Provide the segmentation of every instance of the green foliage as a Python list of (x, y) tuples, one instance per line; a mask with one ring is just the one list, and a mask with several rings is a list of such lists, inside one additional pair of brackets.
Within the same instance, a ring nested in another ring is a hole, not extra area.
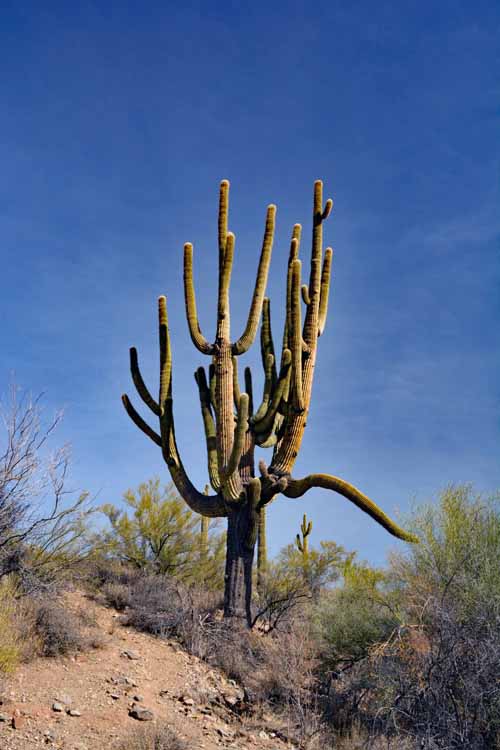
[(19, 662), (21, 653), (20, 642), (20, 635), (18, 631), (16, 620), (17, 609), (16, 598), (16, 589), (12, 578), (6, 576), (0, 580), (0, 675), (9, 673), (13, 671)]
[(399, 621), (397, 599), (390, 587), (388, 574), (382, 570), (374, 568), (363, 562), (358, 562), (351, 558), (344, 565), (342, 586), (329, 592), (317, 605), (315, 615), (319, 634), (324, 644), (324, 659), (329, 668), (335, 668), (353, 663), (367, 655), (371, 647), (387, 638)]
[(149, 568), (157, 572), (172, 575), (184, 581), (204, 582), (212, 587), (221, 583), (224, 552), (224, 536), (214, 532), (214, 521), (207, 529), (207, 540), (203, 543), (202, 538), (205, 532), (200, 529), (200, 517), (188, 509), (171, 484), (161, 489), (159, 479), (152, 479), (139, 485), (137, 491), (129, 490), (124, 494), (124, 500), (130, 511), (122, 510), (111, 504), (104, 505), (101, 510), (108, 518), (112, 529), (104, 537), (108, 553), (140, 569)]
[(420, 537), (420, 544), (402, 554), (392, 554), (390, 569), (394, 584), (422, 597), (433, 595), (445, 596), (459, 606), (464, 616), (471, 612), (481, 603), (499, 601), (500, 595), (500, 496), (485, 497), (473, 492), (471, 485), (449, 486), (441, 494), (437, 504), (424, 505), (415, 510), (409, 522), (412, 528)]

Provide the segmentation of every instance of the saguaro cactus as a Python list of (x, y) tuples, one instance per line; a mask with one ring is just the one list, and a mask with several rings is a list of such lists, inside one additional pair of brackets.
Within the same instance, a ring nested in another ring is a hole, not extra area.
[(309, 553), (309, 540), (308, 538), (311, 533), (312, 529), (312, 521), (307, 522), (307, 517), (304, 512), (303, 518), (300, 529), (301, 529), (301, 535), (299, 534), (296, 535), (296, 545), (298, 549), (301, 553), (304, 562), (307, 562)]
[[(264, 507), (280, 494), (288, 498), (298, 498), (314, 487), (330, 489), (346, 497), (395, 536), (408, 541), (416, 540), (400, 528), (370, 499), (348, 482), (329, 474), (317, 473), (300, 478), (293, 477), (291, 473), (300, 448), (309, 410), (318, 342), (326, 323), (333, 251), (329, 246), (323, 255), (323, 224), (331, 212), (332, 200), (323, 201), (323, 183), (317, 180), (314, 185), (312, 249), (308, 284), (302, 284), (299, 252), (301, 224), (293, 227), (287, 270), (286, 311), (279, 368), (271, 328), (270, 302), (265, 293), (274, 235), (276, 206), (268, 205), (261, 254), (246, 327), (238, 339), (231, 341), (229, 291), (236, 236), (228, 230), (229, 182), (223, 180), (220, 186), (218, 226), (219, 272), (217, 315), (215, 339), (211, 344), (203, 335), (198, 319), (193, 277), (193, 245), (184, 244), (184, 284), (187, 321), (192, 341), (201, 353), (211, 358), (207, 374), (202, 366), (195, 372), (206, 439), (209, 479), (215, 494), (205, 495), (196, 489), (186, 473), (176, 444), (173, 407), (172, 362), (166, 298), (159, 297), (160, 388), (158, 401), (152, 397), (140, 373), (136, 348), (130, 350), (131, 374), (139, 395), (159, 421), (159, 432), (154, 431), (136, 411), (125, 394), (122, 398), (125, 408), (133, 421), (160, 449), (177, 489), (191, 509), (208, 517), (227, 517), (228, 523), (225, 583), (225, 616), (251, 618), (252, 567), (260, 517)], [(240, 391), (236, 358), (248, 351), (256, 336), (259, 322), (264, 383), (261, 404), (254, 410), (251, 373), (248, 367), (244, 371), (245, 390)], [(255, 476), (254, 447), (273, 447), (271, 463), (259, 462), (259, 476)], [(301, 296), (306, 308), (303, 324)]]

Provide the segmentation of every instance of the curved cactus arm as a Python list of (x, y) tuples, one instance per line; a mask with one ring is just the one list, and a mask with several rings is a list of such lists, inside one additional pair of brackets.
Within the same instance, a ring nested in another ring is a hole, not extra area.
[(155, 415), (160, 416), (161, 412), (159, 404), (154, 400), (144, 382), (139, 368), (137, 351), (135, 347), (130, 347), (130, 367), (132, 378), (138, 393), (143, 401), (151, 410)]
[(334, 491), (348, 499), (382, 526), (392, 535), (407, 542), (418, 543), (418, 538), (402, 529), (383, 512), (374, 502), (355, 487), (346, 481), (331, 475), (330, 474), (311, 474), (301, 479), (290, 478), (286, 488), (282, 493), (289, 498), (297, 498), (303, 496), (310, 488), (322, 488)]
[(207, 382), (204, 368), (200, 367), (195, 373), (195, 379), (199, 389), (200, 403), (206, 440), (208, 464), (208, 469), (211, 485), (216, 492), (220, 491), (221, 486), (218, 468), (218, 463), (216, 447), (216, 433), (215, 424), (211, 408), (210, 393)]
[(242, 393), (240, 397), (238, 408), (237, 422), (234, 435), (234, 439), (232, 448), (227, 465), (224, 470), (224, 477), (229, 478), (237, 473), (239, 464), (242, 456), (244, 445), (245, 435), (248, 425), (248, 411), (249, 399), (248, 394)]
[(161, 447), (162, 444), (160, 435), (157, 434), (145, 421), (134, 408), (126, 394), (122, 394), (122, 402), (129, 416), (139, 429), (151, 439), (156, 444)]
[(262, 418), (252, 420), (253, 425), (253, 430), (256, 436), (256, 443), (260, 444), (259, 435), (266, 435), (264, 442), (269, 437), (268, 432), (272, 427), (288, 382), (288, 375), (292, 360), (292, 356), (290, 350), (286, 348), (283, 358), (283, 362), (277, 384), (267, 411)]
[(310, 304), (310, 298), (309, 294), (308, 285), (306, 284), (302, 284), (301, 288), (301, 292), (302, 300), (306, 306)]
[(325, 252), (322, 271), (321, 280), (320, 298), (318, 324), (318, 336), (321, 336), (325, 327), (328, 309), (329, 294), (331, 275), (331, 270), (333, 254), (332, 248), (328, 247)]
[(272, 398), (274, 388), (273, 383), (273, 378), (274, 358), (273, 354), (270, 353), (266, 355), (264, 367), (264, 383), (262, 400), (260, 405), (254, 415), (254, 419), (258, 420), (265, 416), (268, 409), (269, 403)]
[(200, 328), (197, 311), (195, 290), (193, 276), (193, 245), (190, 243), (185, 243), (184, 248), (184, 284), (185, 304), (186, 314), (190, 335), (194, 345), (202, 353), (208, 355), (213, 354), (213, 345), (209, 343), (202, 333)]
[(272, 385), (276, 384), (277, 374), (275, 350), (272, 332), (271, 321), (270, 299), (265, 297), (263, 301), (262, 313), (261, 332), (260, 340), (262, 365), (265, 373), (270, 354), (273, 358), (271, 368)]
[(267, 208), (266, 222), (263, 242), (255, 284), (253, 296), (245, 329), (242, 335), (232, 346), (232, 354), (238, 356), (248, 351), (255, 338), (262, 310), (264, 296), (267, 283), (268, 274), (272, 251), (275, 224), (276, 206), (272, 204)]
[(295, 540), (297, 549), (298, 549), (302, 554), (304, 550), (301, 538), (299, 534), (296, 534), (296, 538)]

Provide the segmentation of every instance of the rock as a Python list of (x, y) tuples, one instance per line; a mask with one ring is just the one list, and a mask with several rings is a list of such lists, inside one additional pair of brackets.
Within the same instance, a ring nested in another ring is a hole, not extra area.
[(16, 709), (13, 714), (12, 719), (12, 727), (17, 730), (22, 728), (25, 722), (25, 720), (18, 708)]
[(119, 694), (115, 693), (110, 693), (110, 697), (114, 700), (119, 700), (121, 696)]
[(55, 701), (64, 705), (68, 707), (72, 705), (72, 699), (69, 695), (65, 694), (59, 694), (55, 696)]
[(142, 708), (132, 708), (129, 712), (129, 716), (139, 721), (153, 721), (154, 717), (153, 713), (149, 710)]
[(264, 740), (268, 740), (269, 739), (269, 735), (263, 730), (261, 730), (258, 735), (260, 739)]
[(67, 712), (69, 716), (74, 717), (81, 717), (82, 714), (81, 713), (78, 709), (69, 709)]
[(8, 722), (10, 717), (5, 714), (1, 713), (0, 714), (0, 723), (6, 723)]
[(132, 696), (134, 701), (138, 702), (142, 702), (144, 700), (143, 696), (139, 694), (136, 694)]
[(129, 659), (130, 660), (140, 660), (140, 657), (135, 651), (131, 650), (124, 650), (121, 655)]
[(184, 705), (189, 706), (194, 706), (195, 701), (190, 697), (186, 695), (182, 695), (179, 699)]
[(52, 710), (55, 712), (60, 713), (64, 712), (65, 708), (63, 704), (57, 701), (52, 704)]

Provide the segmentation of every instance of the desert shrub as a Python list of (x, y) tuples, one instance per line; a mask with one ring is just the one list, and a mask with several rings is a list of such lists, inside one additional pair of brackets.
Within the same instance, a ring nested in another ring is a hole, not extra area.
[(110, 504), (104, 505), (101, 509), (108, 519), (111, 529), (102, 536), (102, 540), (111, 555), (139, 569), (175, 576), (184, 582), (202, 582), (212, 589), (223, 584), (225, 535), (216, 532), (217, 520), (210, 521), (207, 536), (203, 537), (200, 525), (200, 517), (188, 508), (171, 483), (161, 490), (159, 478), (139, 484), (137, 491), (129, 490), (123, 495), (128, 511)]
[(101, 592), (107, 603), (119, 611), (123, 611), (129, 605), (131, 594), (131, 590), (128, 585), (119, 583), (107, 583), (102, 587)]
[(18, 626), (18, 610), (15, 595), (15, 587), (11, 578), (5, 578), (0, 581), (0, 674), (7, 674), (13, 671), (17, 665), (21, 657), (21, 638)]
[(173, 729), (166, 725), (145, 728), (141, 727), (132, 732), (123, 740), (119, 743), (118, 750), (187, 750), (188, 746), (178, 735)]
[(78, 651), (82, 651), (89, 647), (88, 639), (83, 632), (81, 623), (78, 617), (58, 600), (43, 600), (35, 599), (30, 602), (29, 607), (33, 625), (33, 630), (39, 641), (39, 653), (44, 656), (55, 656), (64, 655)]
[(351, 560), (346, 563), (343, 573), (343, 586), (324, 594), (313, 611), (318, 636), (322, 643), (323, 668), (334, 673), (351, 666), (368, 655), (374, 645), (386, 639), (401, 622), (401, 614), (399, 610), (399, 595), (390, 584), (388, 572), (373, 568), (367, 564)]
[(411, 748), (442, 749), (467, 748), (474, 750), (497, 747), (500, 740), (500, 685), (498, 681), (500, 666), (500, 514), (497, 498), (486, 499), (474, 494), (470, 487), (449, 487), (442, 493), (437, 503), (416, 509), (411, 525), (420, 538), (420, 544), (392, 557), (386, 580), (386, 600), (397, 603), (393, 628), (381, 629), (377, 643), (369, 646), (364, 657), (334, 685), (331, 697), (331, 716), (337, 726), (343, 721), (345, 729), (354, 718), (368, 729), (371, 737), (383, 736), (396, 747), (402, 736)]

